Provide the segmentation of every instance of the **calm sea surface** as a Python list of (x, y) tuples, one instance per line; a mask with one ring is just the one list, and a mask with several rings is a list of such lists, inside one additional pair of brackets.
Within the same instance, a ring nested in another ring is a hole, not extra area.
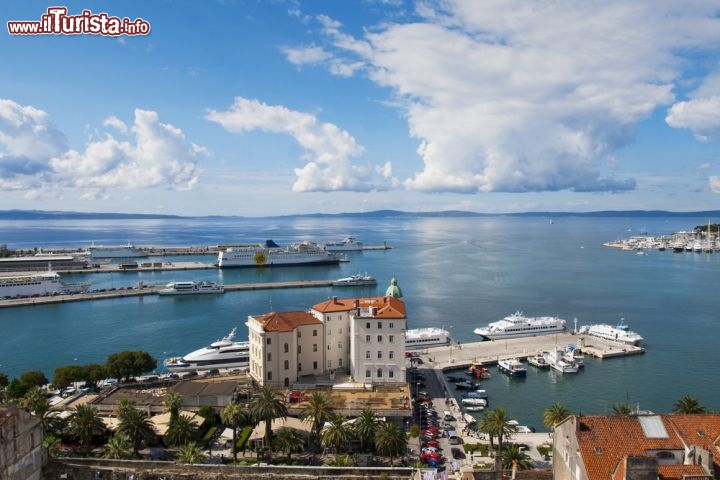
[[(657, 412), (669, 412), (674, 402), (684, 394), (696, 395), (710, 410), (720, 410), (720, 390), (717, 345), (720, 334), (720, 254), (653, 252), (643, 255), (601, 247), (604, 242), (640, 233), (667, 234), (707, 223), (707, 218), (559, 218), (553, 223), (541, 218), (419, 218), (355, 219), (335, 218), (299, 218), (186, 220), (0, 221), (1, 241), (14, 249), (40, 247), (84, 247), (91, 244), (182, 245), (207, 245), (275, 240), (279, 245), (302, 240), (331, 241), (354, 235), (368, 245), (390, 244), (394, 250), (350, 253), (351, 262), (329, 267), (183, 271), (179, 272), (72, 275), (70, 281), (91, 280), (94, 288), (166, 283), (173, 280), (210, 280), (233, 283), (336, 278), (364, 271), (379, 278), (378, 287), (351, 289), (320, 288), (234, 292), (219, 296), (184, 298), (141, 297), (4, 309), (0, 309), (0, 370), (13, 377), (26, 370), (41, 369), (51, 379), (54, 367), (75, 363), (104, 362), (109, 354), (126, 349), (146, 350), (161, 362), (164, 357), (184, 354), (223, 336), (237, 325), (240, 339), (247, 338), (246, 316), (276, 311), (303, 310), (334, 295), (350, 297), (383, 294), (392, 276), (398, 279), (407, 306), (409, 327), (445, 326), (459, 342), (477, 341), (472, 330), (520, 309), (530, 315), (556, 315), (579, 324), (617, 323), (620, 318), (645, 337), (646, 355), (601, 361), (587, 358), (584, 373), (563, 376), (530, 368), (526, 380), (512, 380), (496, 373), (487, 385), (491, 407), (504, 406), (522, 423), (542, 428), (542, 409), (559, 400), (575, 412), (600, 413), (611, 411), (613, 404), (626, 401)], [(214, 261), (213, 257), (176, 258), (180, 260)]]

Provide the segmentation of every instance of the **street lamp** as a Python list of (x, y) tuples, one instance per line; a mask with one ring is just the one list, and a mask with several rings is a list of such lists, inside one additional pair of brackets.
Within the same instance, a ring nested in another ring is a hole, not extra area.
[(451, 365), (454, 361), (453, 354), (453, 343), (454, 341), (452, 333), (453, 326), (452, 325), (448, 327), (448, 329), (450, 333), (450, 360), (449, 358)]

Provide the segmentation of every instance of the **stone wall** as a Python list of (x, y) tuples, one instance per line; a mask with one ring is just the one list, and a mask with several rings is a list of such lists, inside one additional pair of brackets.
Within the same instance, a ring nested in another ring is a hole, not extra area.
[(40, 420), (21, 409), (17, 408), (13, 405), (0, 406), (0, 478), (4, 480), (40, 480), (42, 468), (46, 460), (43, 444), (43, 434)]

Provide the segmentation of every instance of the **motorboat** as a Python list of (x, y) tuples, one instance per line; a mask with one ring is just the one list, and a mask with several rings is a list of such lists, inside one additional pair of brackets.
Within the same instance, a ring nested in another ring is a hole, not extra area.
[(541, 352), (540, 354), (529, 356), (527, 359), (528, 364), (541, 369), (547, 369), (551, 367), (547, 362), (543, 354)]
[(551, 368), (562, 373), (577, 373), (579, 369), (578, 365), (574, 362), (567, 359), (564, 354), (564, 350), (560, 349), (555, 349), (548, 352), (544, 352), (545, 359)]
[(509, 358), (505, 359), (498, 360), (498, 367), (499, 371), (511, 377), (525, 377), (527, 374), (527, 369), (523, 363), (519, 359), (515, 358)]

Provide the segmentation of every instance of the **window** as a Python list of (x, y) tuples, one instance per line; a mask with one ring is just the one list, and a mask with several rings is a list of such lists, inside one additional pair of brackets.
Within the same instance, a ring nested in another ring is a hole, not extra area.
[(370, 359), (371, 357), (371, 351), (367, 350), (369, 351), (366, 351), (366, 359)]
[(327, 332), (327, 336), (331, 336), (331, 329), (328, 328)]
[(313, 344), (313, 352), (317, 352), (318, 350), (317, 344)]
[(329, 322), (331, 321), (331, 316), (329, 315), (326, 317), (326, 321)]
[(390, 322), (389, 325), (389, 329), (394, 329), (394, 322)]
[(382, 343), (382, 335), (378, 335), (377, 338), (378, 343)]
[(381, 322), (377, 322), (377, 328), (380, 329), (382, 328), (382, 324)]
[(317, 361), (314, 361), (313, 364), (313, 369), (316, 370), (317, 370), (318, 366)]
[(338, 342), (338, 349), (342, 349), (343, 347), (343, 346), (342, 342)]
[(302, 350), (301, 345), (298, 345), (297, 348), (298, 354), (301, 354), (302, 352)]
[(342, 329), (341, 326), (338, 330), (338, 334), (342, 334)]
[(267, 380), (270, 381), (272, 380), (272, 373), (273, 372), (269, 371), (267, 373)]
[(369, 369), (366, 369), (365, 376), (366, 378), (370, 378), (371, 374)]
[(382, 351), (378, 351), (377, 353), (377, 357), (378, 359), (382, 359), (383, 355), (382, 354), (383, 352)]
[(267, 345), (270, 345), (271, 343), (271, 338), (268, 337), (266, 340)]
[(366, 343), (370, 343), (371, 341), (371, 337), (370, 335), (366, 335), (365, 339)]
[(366, 329), (370, 329), (371, 328), (370, 323), (371, 322), (366, 322)]
[(302, 364), (300, 363), (298, 363), (298, 372), (301, 372), (302, 370)]
[(340, 367), (344, 366), (343, 365), (343, 362), (341, 357), (338, 361), (339, 368)]
[(381, 368), (378, 368), (377, 371), (377, 378), (382, 378), (383, 374), (383, 372)]
[(284, 343), (284, 353), (288, 353), (289, 351), (289, 345), (288, 343)]
[(267, 354), (267, 360), (268, 362), (272, 361), (272, 355), (269, 351)]
[(390, 343), (394, 343), (394, 335), (389, 335), (389, 341)]
[(342, 315), (338, 315), (337, 319), (340, 320), (342, 320)]
[(284, 362), (284, 368), (285, 370), (289, 370), (289, 362), (290, 361), (286, 360)]
[(317, 336), (317, 330), (315, 329), (313, 329), (313, 336)]
[(394, 358), (394, 351), (390, 351), (389, 354), (389, 358), (392, 359)]
[(331, 347), (330, 348), (330, 344), (327, 345), (327, 350), (329, 351)]
[(330, 369), (332, 368), (332, 362), (333, 361), (329, 360), (327, 362), (327, 368)]
[(388, 377), (390, 378), (394, 378), (394, 371), (392, 370), (391, 369), (388, 373)]
[(300, 338), (301, 338), (301, 333), (302, 333), (299, 329), (297, 332), (297, 337)]

